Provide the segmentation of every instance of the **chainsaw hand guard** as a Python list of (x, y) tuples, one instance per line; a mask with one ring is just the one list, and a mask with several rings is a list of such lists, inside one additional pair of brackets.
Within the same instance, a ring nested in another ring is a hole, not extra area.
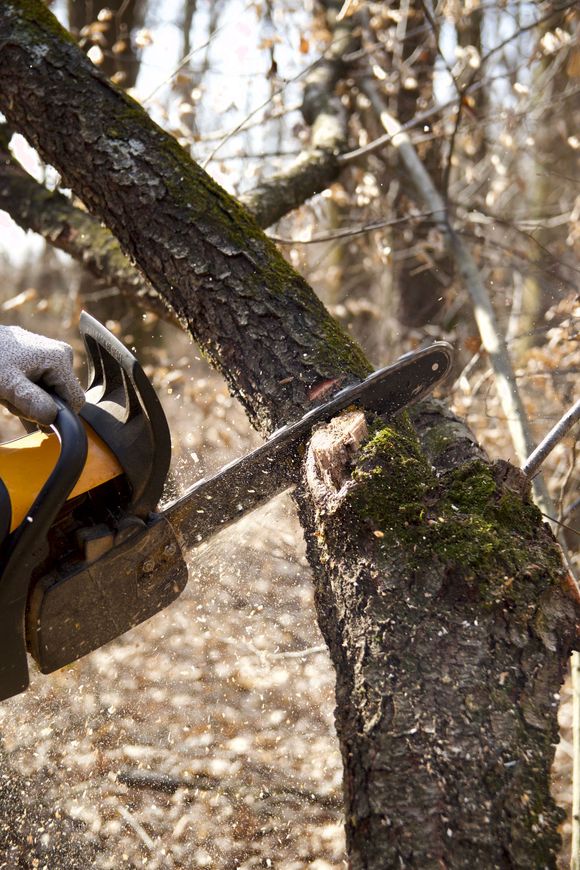
[(160, 499), (170, 465), (171, 451), (170, 433), (162, 407), (153, 388), (135, 357), (105, 327), (84, 311), (80, 319), (80, 331), (86, 347), (89, 370), (89, 383), (86, 395), (86, 404), (80, 412), (82, 417), (110, 448), (120, 462), (131, 487), (131, 501), (127, 508), (127, 512), (145, 519), (156, 507)]

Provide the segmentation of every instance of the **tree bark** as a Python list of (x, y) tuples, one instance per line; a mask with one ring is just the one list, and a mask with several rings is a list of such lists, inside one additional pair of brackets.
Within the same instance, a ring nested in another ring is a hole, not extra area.
[(305, 524), (318, 530), (307, 542), (315, 576), (318, 615), (337, 673), (336, 723), (343, 757), (347, 846), (352, 870), (366, 868), (554, 868), (561, 814), (549, 795), (549, 773), (557, 731), (557, 690), (564, 676), (578, 610), (568, 596), (558, 549), (530, 499), (528, 482), (520, 471), (501, 461), (491, 465), (460, 423), (431, 402), (415, 414), (415, 429), (380, 427), (355, 456), (349, 458), (339, 434), (334, 445), (344, 467), (332, 484), (323, 471), (329, 460), (327, 426), (313, 435), (306, 463), (306, 486), (312, 498), (304, 503)]
[[(143, 108), (115, 87), (94, 67), (40, 2), (9, 3), (2, 5), (0, 45), (1, 106), (11, 123), (25, 134), (47, 162), (57, 167), (64, 181), (115, 234), (127, 254), (138, 264), (158, 292), (167, 298), (181, 320), (245, 406), (252, 422), (265, 434), (308, 409), (327, 381), (353, 382), (371, 370), (361, 351), (329, 316), (303, 279), (294, 272), (249, 214), (188, 157), (172, 137), (150, 121)], [(42, 45), (34, 61), (30, 56)]]
[(57, 191), (50, 191), (30, 176), (11, 155), (8, 147), (10, 134), (5, 135), (0, 124), (0, 208), (5, 210), (22, 229), (37, 232), (54, 247), (65, 252), (85, 267), (92, 276), (102, 282), (115, 285), (134, 305), (154, 313), (163, 319), (178, 325), (175, 315), (123, 253), (115, 236), (89, 213), (75, 206), (69, 198)]
[[(308, 451), (299, 503), (315, 578), (318, 617), (337, 670), (337, 727), (345, 765), (345, 813), (350, 865), (354, 868), (508, 868), (555, 867), (559, 813), (549, 794), (549, 771), (556, 734), (556, 698), (580, 613), (551, 533), (530, 500), (526, 479), (506, 463), (489, 464), (462, 423), (433, 402), (415, 411), (414, 428), (404, 416), (396, 421), (367, 420), (368, 434), (360, 444), (361, 425), (341, 418), (315, 436)], [(166, 298), (245, 405), (251, 420), (263, 433), (301, 414), (326, 391), (363, 376), (370, 369), (362, 353), (331, 319), (304, 280), (291, 269), (246, 211), (217, 186), (135, 103), (111, 86), (72, 43), (40, 0), (5, 0), (0, 9), (0, 108), (101, 220), (106, 222), (158, 292)]]

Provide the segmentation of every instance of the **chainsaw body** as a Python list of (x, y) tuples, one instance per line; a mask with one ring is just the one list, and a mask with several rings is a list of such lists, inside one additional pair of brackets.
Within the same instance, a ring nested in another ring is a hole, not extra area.
[(170, 462), (170, 435), (162, 407), (139, 363), (109, 331), (84, 312), (80, 324), (89, 363), (89, 384), (80, 418), (54, 395), (59, 410), (51, 436), (37, 432), (0, 447), (0, 701), (19, 693), (28, 686), (28, 652), (43, 673), (50, 673), (107, 643), (166, 607), (179, 596), (188, 579), (182, 550), (189, 550), (295, 483), (299, 473), (299, 446), (307, 441), (314, 426), (355, 405), (372, 414), (393, 415), (426, 395), (448, 375), (452, 361), (452, 348), (442, 341), (404, 356), (392, 365), (373, 372), (364, 381), (347, 386), (297, 420), (284, 425), (257, 449), (192, 485), (181, 497), (158, 509)]
[(115, 337), (85, 312), (79, 325), (86, 347), (90, 375), (85, 404), (80, 419), (60, 402), (54, 435), (34, 433), (0, 448), (0, 681), (0, 700), (22, 691), (28, 684), (27, 649), (43, 673), (49, 673), (96, 649), (164, 608), (180, 594), (187, 581), (187, 570), (171, 525), (156, 511), (170, 463), (170, 435), (161, 405), (139, 363)]

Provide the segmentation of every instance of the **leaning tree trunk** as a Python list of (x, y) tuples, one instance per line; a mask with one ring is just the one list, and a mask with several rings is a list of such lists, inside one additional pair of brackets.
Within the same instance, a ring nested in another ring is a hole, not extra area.
[[(556, 699), (580, 614), (550, 532), (543, 524), (521, 474), (502, 462), (491, 466), (461, 423), (435, 404), (417, 409), (414, 424), (346, 416), (317, 432), (308, 451), (299, 503), (315, 578), (318, 617), (337, 670), (337, 723), (345, 770), (345, 813), (350, 864), (353, 868), (555, 867), (559, 814), (549, 794), (549, 770), (556, 738)], [(65, 182), (111, 230), (225, 377), (255, 426), (265, 434), (317, 403), (325, 391), (360, 378), (370, 369), (362, 353), (328, 315), (306, 282), (292, 270), (251, 217), (186, 155), (132, 100), (114, 88), (86, 59), (39, 0), (5, 0), (0, 7), (0, 110), (61, 173)]]

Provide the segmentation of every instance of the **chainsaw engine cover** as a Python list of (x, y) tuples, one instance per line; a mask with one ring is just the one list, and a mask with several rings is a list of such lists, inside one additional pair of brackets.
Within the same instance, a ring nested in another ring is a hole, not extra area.
[(98, 550), (99, 544), (112, 547), (106, 553), (91, 563), (65, 561), (41, 577), (33, 586), (29, 601), (26, 623), (26, 632), (30, 651), (42, 673), (50, 673), (98, 648), (152, 616), (176, 599), (187, 583), (187, 570), (171, 525), (160, 516), (154, 516), (146, 523), (136, 518), (132, 521), (127, 520), (117, 535), (117, 541), (107, 539), (111, 532), (105, 524), (86, 530), (94, 535), (88, 542)]

